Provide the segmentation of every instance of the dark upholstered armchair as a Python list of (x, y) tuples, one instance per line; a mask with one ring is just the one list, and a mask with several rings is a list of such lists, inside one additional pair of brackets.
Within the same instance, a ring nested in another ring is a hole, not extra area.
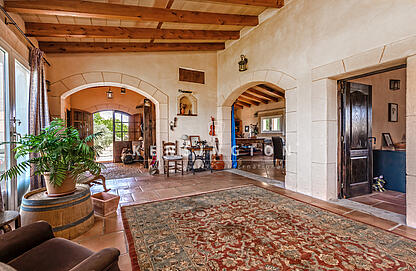
[(120, 253), (118, 249), (112, 248), (107, 248), (95, 253), (90, 250), (71, 241), (61, 238), (55, 238), (51, 226), (45, 222), (37, 222), (7, 233), (0, 236), (0, 261), (7, 264), (18, 271), (24, 271), (28, 270), (35, 271), (49, 271), (66, 270), (70, 271), (93, 270), (97, 271), (100, 270), (119, 270), (118, 264), (118, 260)]

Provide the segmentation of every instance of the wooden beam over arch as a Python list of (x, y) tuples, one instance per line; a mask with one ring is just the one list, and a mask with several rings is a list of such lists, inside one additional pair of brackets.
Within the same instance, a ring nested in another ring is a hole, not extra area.
[(217, 13), (183, 10), (178, 10), (163, 8), (148, 7), (94, 2), (74, 0), (39, 0), (33, 1), (9, 0), (5, 2), (5, 9), (10, 12), (28, 14), (47, 15), (64, 16), (107, 19), (116, 19), (134, 21), (144, 21), (167, 22), (179, 23), (202, 24), (227, 25), (250, 26), (255, 26), (259, 24), (258, 16)]
[(227, 31), (205, 30), (192, 30), (170, 29), (137, 28), (133, 27), (123, 27), (101, 26), (84, 25), (62, 24), (36, 23), (31, 22), (25, 23), (26, 29), (26, 35), (33, 37), (63, 37), (86, 38), (102, 38), (125, 39), (154, 39), (197, 40), (235, 40), (240, 38), (240, 31)]

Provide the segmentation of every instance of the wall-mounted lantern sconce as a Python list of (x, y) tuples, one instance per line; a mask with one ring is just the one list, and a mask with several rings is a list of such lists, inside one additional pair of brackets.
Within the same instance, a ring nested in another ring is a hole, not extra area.
[(396, 80), (392, 79), (390, 81), (390, 90), (400, 90), (400, 80)]
[(51, 91), (50, 86), (51, 86), (51, 82), (49, 80), (45, 80), (46, 84), (47, 93), (48, 92), (50, 92)]
[(170, 122), (170, 127), (171, 131), (175, 131), (174, 130), (177, 126), (177, 117), (175, 117), (173, 121)]
[(121, 88), (121, 94), (126, 94), (126, 88)]
[(151, 105), (151, 101), (148, 99), (144, 99), (143, 105), (147, 107), (150, 107)]
[(239, 66), (239, 71), (242, 72), (247, 70), (248, 68), (247, 69), (248, 60), (245, 55), (241, 55), (240, 57), (240, 61), (238, 62)]
[(106, 93), (108, 99), (113, 99), (113, 93), (110, 87), (109, 89)]

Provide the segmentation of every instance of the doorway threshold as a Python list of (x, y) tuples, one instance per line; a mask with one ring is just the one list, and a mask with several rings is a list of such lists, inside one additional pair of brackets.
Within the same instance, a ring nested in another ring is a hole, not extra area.
[(389, 211), (378, 208), (368, 205), (347, 199), (337, 199), (335, 200), (330, 200), (329, 202), (345, 207), (346, 207), (353, 210), (351, 211), (358, 211), (372, 215), (381, 218), (397, 223), (401, 225), (406, 225), (406, 216), (404, 215)]
[(285, 188), (285, 183), (281, 181), (273, 179), (266, 178), (249, 172), (238, 169), (228, 169), (224, 171), (230, 172), (241, 176), (242, 176), (261, 182), (271, 185), (281, 188)]

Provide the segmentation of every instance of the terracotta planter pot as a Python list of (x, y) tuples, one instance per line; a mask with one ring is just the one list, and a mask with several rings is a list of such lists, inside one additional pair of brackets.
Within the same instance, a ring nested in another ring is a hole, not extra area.
[(93, 202), (93, 206), (94, 210), (98, 215), (103, 216), (107, 216), (117, 211), (119, 200), (120, 200), (120, 196), (104, 192), (100, 192), (100, 193), (93, 194), (91, 197)]
[(48, 196), (51, 197), (57, 197), (66, 195), (74, 193), (76, 189), (76, 183), (74, 179), (70, 176), (68, 174), (66, 178), (63, 182), (61, 186), (54, 186), (54, 185), (50, 183), (50, 175), (48, 174), (44, 174), (47, 192)]

